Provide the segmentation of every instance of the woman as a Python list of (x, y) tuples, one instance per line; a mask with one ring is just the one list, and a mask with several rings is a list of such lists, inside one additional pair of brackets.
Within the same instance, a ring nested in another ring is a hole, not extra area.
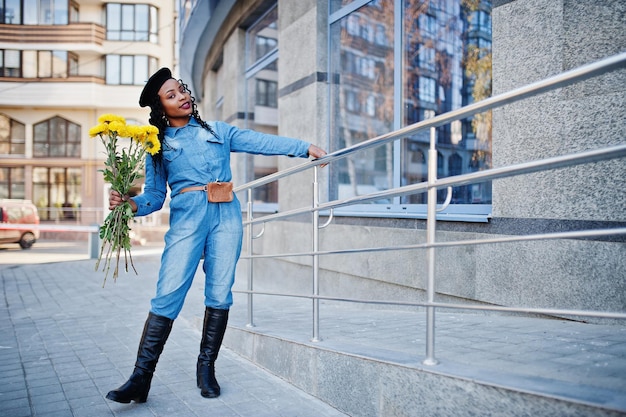
[(206, 188), (213, 183), (228, 184), (231, 179), (230, 152), (245, 152), (254, 154), (320, 158), (325, 155), (325, 151), (304, 141), (239, 129), (222, 122), (204, 122), (198, 114), (194, 99), (185, 84), (173, 78), (170, 69), (162, 68), (150, 77), (141, 94), (139, 102), (141, 107), (150, 106), (150, 123), (158, 128), (161, 150), (155, 156), (147, 155), (144, 193), (130, 198), (113, 191), (109, 198), (110, 210), (128, 200), (136, 216), (143, 216), (160, 209), (165, 201), (167, 185), (171, 191), (170, 214), (170, 228), (166, 233), (155, 297), (151, 301), (151, 308), (143, 330), (133, 373), (125, 384), (107, 394), (106, 398), (123, 403), (146, 401), (157, 362), (176, 318), (181, 310), (200, 261), (204, 256), (203, 267), (205, 278), (205, 315), (197, 367), (197, 383), (203, 397), (212, 398), (220, 395), (220, 387), (215, 377), (214, 365), (222, 342), (232, 301), (235, 267), (240, 255), (243, 231), (240, 205), (236, 197), (218, 198), (217, 202), (208, 201)]

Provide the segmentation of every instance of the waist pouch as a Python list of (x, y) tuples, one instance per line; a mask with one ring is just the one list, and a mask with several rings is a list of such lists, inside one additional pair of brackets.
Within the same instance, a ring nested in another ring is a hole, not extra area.
[(233, 199), (233, 182), (211, 182), (207, 184), (207, 197), (209, 202), (231, 202)]

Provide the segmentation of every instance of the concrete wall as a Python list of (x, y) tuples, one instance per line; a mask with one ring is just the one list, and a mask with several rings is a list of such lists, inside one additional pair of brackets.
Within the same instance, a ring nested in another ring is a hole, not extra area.
[[(621, 52), (626, 44), (624, 2), (617, 0), (600, 2), (576, 1), (517, 0), (495, 7), (493, 13), (493, 61), (494, 95)], [(495, 250), (479, 250), (488, 268), (478, 268), (477, 293), (483, 300), (506, 305), (522, 303), (623, 311), (626, 307), (623, 276), (626, 272), (626, 248), (624, 243), (613, 242), (571, 240), (528, 244), (504, 245)], [(622, 70), (494, 111), (493, 138), (493, 159), (495, 167), (623, 143), (626, 132), (626, 71)], [(612, 161), (496, 181), (493, 186), (493, 217), (520, 219), (557, 219), (554, 224), (570, 221), (599, 221), (624, 222), (626, 218), (625, 160)]]
[[(527, 0), (517, 0), (495, 8), (493, 12), (493, 52), (494, 94), (505, 92), (579, 66), (622, 52), (626, 44), (624, 2), (618, 0), (598, 2)], [(626, 87), (626, 71), (623, 70), (494, 111), (493, 137), (493, 166), (500, 166), (623, 143), (626, 132), (626, 102), (623, 97)], [(493, 195), (493, 215), (500, 217), (626, 221), (626, 191), (623, 186), (626, 176), (623, 159), (596, 165), (538, 174), (494, 182)]]

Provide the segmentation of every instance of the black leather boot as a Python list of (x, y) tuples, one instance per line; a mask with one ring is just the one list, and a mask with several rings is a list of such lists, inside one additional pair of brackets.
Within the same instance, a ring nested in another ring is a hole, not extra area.
[(201, 344), (197, 365), (197, 384), (201, 391), (201, 395), (206, 398), (214, 398), (220, 396), (220, 387), (215, 377), (215, 370), (214, 365), (219, 352), (227, 325), (229, 310), (223, 310), (206, 307), (205, 312)]
[(134, 370), (128, 381), (117, 389), (109, 392), (106, 397), (107, 399), (122, 403), (127, 403), (134, 401), (138, 403), (142, 403), (146, 402), (151, 383), (152, 377), (156, 367), (157, 362), (172, 328), (173, 320), (165, 317), (149, 313), (148, 317), (145, 324), (138, 350), (137, 358)]

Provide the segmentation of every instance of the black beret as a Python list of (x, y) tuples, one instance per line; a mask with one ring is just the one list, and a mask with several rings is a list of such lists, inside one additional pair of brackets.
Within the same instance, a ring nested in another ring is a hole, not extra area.
[(144, 87), (142, 92), (140, 96), (139, 103), (141, 107), (150, 106), (162, 85), (169, 79), (173, 78), (171, 71), (167, 68), (161, 68), (150, 77)]

